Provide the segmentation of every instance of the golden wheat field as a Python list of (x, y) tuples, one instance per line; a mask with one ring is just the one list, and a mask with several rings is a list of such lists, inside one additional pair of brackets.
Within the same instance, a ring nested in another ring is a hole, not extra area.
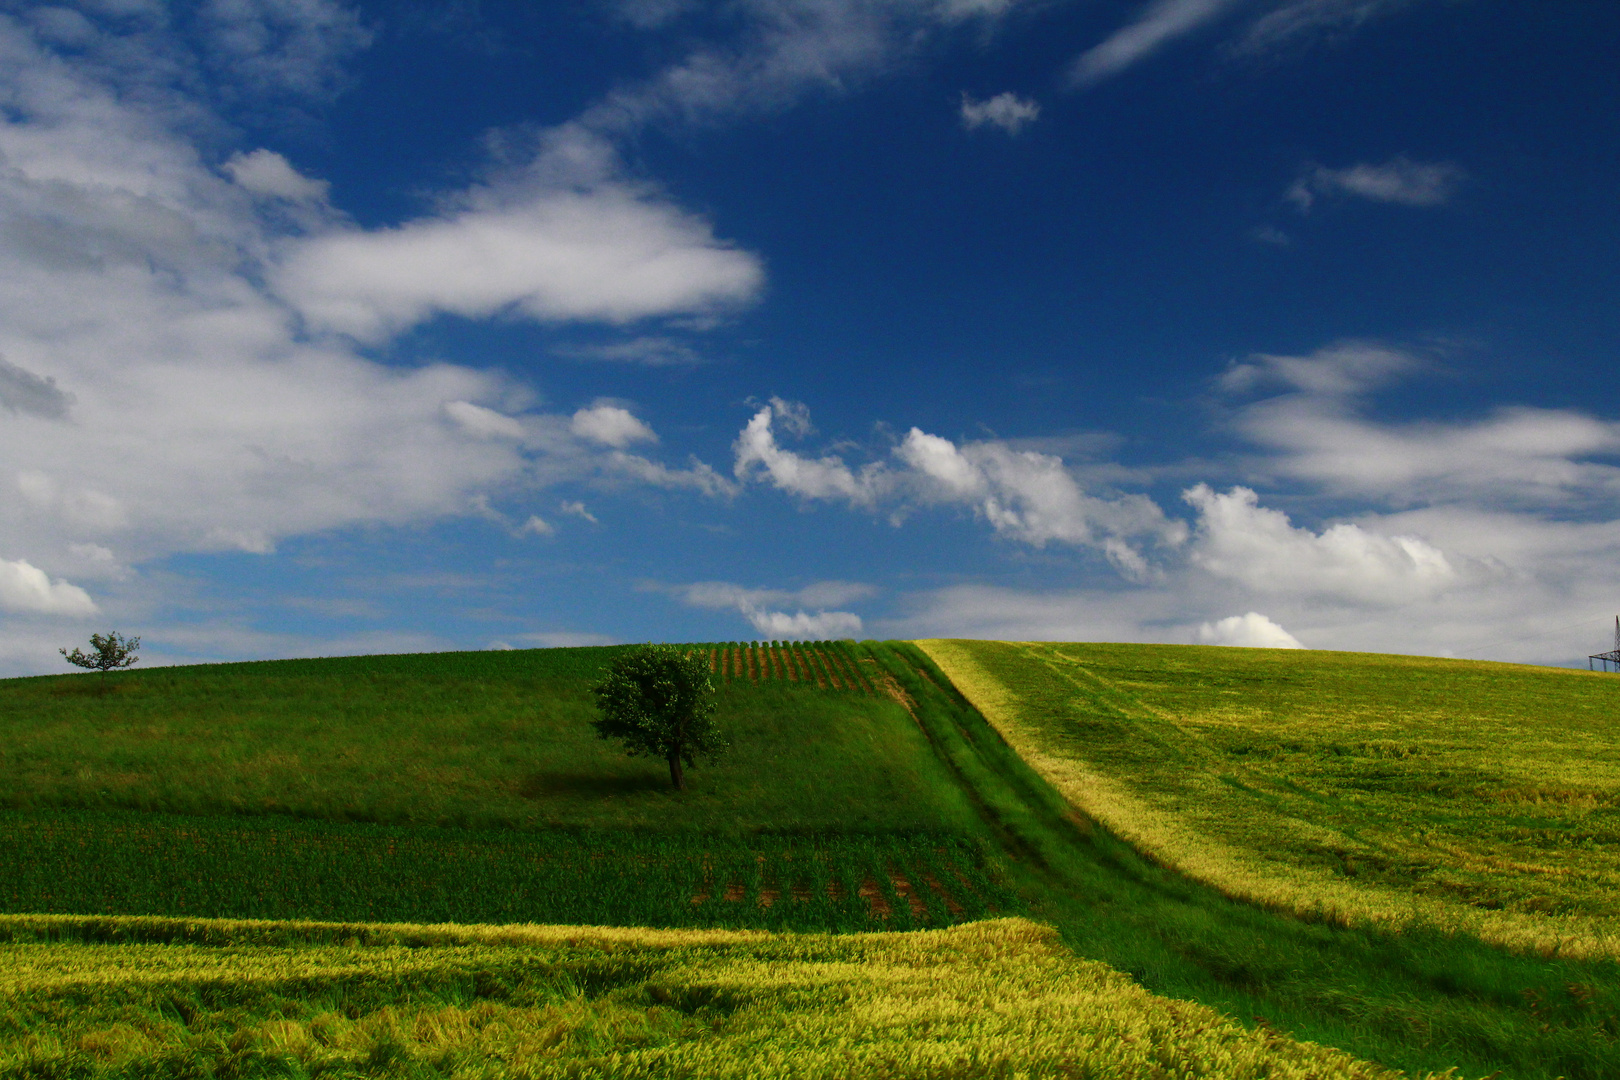
[[(1182, 1078), (1392, 1078), (1401, 1074), (1262, 1028), (1252, 1031), (1201, 1005), (1156, 997), (1103, 964), (1074, 957), (1051, 929), (1014, 918), (933, 931), (844, 935), (549, 927), (366, 926), (23, 916), (3, 919), (11, 943), (0, 947), (0, 1023), (14, 1034), (1, 1044), (0, 1075), (269, 1074), (410, 1075), (416, 1065), (435, 1075), (465, 1077), (633, 1077), (1068, 1076)], [(19, 940), (83, 933), (113, 941)]]
[(1079, 809), (1162, 862), (1238, 897), (1301, 913), (1399, 925), (1418, 921), (1462, 929), (1499, 944), (1566, 956), (1620, 957), (1620, 678), (1579, 671), (1427, 658), (1214, 647), (931, 641), (918, 643), (1015, 748)]

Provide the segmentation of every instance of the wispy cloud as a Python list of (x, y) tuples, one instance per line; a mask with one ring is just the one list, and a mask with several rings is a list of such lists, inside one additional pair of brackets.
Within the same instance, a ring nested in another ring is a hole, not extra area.
[(1102, 42), (1081, 54), (1071, 65), (1068, 75), (1071, 86), (1088, 86), (1102, 81), (1146, 58), (1166, 45), (1221, 18), (1247, 0), (1155, 0), (1145, 6), (1137, 20), (1116, 31)]
[(1000, 129), (1014, 136), (1038, 118), (1040, 113), (1040, 105), (1033, 100), (1020, 98), (1013, 92), (1007, 91), (982, 101), (976, 100), (964, 93), (961, 101), (960, 114), (964, 127), (972, 131), (988, 124)]
[(1447, 204), (1467, 174), (1455, 164), (1415, 162), (1401, 155), (1381, 164), (1360, 163), (1336, 169), (1319, 166), (1310, 167), (1290, 186), (1286, 198), (1303, 212), (1309, 211), (1319, 198), (1339, 196), (1413, 207), (1433, 207)]
[(1377, 17), (1410, 5), (1416, 0), (1286, 0), (1273, 10), (1256, 19), (1232, 47), (1233, 54), (1258, 55), (1301, 46), (1327, 35), (1351, 33)]

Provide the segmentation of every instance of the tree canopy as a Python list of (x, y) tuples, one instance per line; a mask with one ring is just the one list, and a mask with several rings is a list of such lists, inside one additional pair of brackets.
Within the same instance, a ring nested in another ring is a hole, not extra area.
[(133, 655), (140, 647), (140, 636), (124, 639), (115, 631), (105, 635), (92, 633), (90, 637), (92, 652), (86, 653), (76, 646), (71, 653), (64, 647), (58, 650), (70, 664), (91, 670), (99, 671), (104, 675), (111, 670), (129, 667), (139, 662), (139, 657)]
[(673, 785), (680, 791), (686, 787), (682, 766), (693, 767), (699, 757), (713, 757), (727, 750), (728, 743), (714, 722), (714, 692), (707, 656), (666, 644), (648, 644), (627, 653), (614, 662), (603, 681), (592, 689), (601, 715), (592, 723), (600, 738), (621, 740), (630, 756), (645, 754), (667, 760)]

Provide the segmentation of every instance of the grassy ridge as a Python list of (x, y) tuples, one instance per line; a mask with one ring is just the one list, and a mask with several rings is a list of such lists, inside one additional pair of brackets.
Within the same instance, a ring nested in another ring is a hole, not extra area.
[(1019, 751), (1077, 805), (1161, 860), (1235, 895), (1295, 910), (1402, 923), (1416, 919), (1458, 927), (1514, 947), (1589, 955), (1620, 956), (1620, 741), (1613, 734), (1616, 681), (1582, 672), (1426, 658), (1189, 647), (932, 642), (925, 647), (982, 706)]
[[(345, 1076), (614, 1077), (1081, 1076), (1389, 1080), (1394, 1074), (1336, 1051), (1245, 1028), (1201, 1006), (1156, 998), (1103, 965), (1077, 959), (1045, 928), (1014, 919), (917, 934), (806, 936), (524, 927), (282, 926), (0, 918), (0, 1005), (0, 1076)], [(117, 945), (74, 941), (120, 934)], [(22, 943), (31, 934), (56, 940)]]
[(1465, 1076), (1598, 1080), (1620, 1075), (1620, 966), (1606, 959), (1576, 960), (1510, 953), (1469, 936), (1414, 928), (1404, 932), (1327, 920), (1304, 920), (1239, 901), (1144, 858), (1138, 851), (1080, 813), (1024, 761), (920, 649), (891, 642), (871, 647), (906, 694), (941, 755), (950, 762), (1000, 829), (1011, 880), (1025, 894), (1034, 917), (1054, 923), (1078, 954), (1104, 960), (1158, 994), (1196, 1000), (1232, 1015), (1414, 1073), (1457, 1066)]
[(691, 792), (672, 792), (661, 763), (632, 757), (594, 736), (592, 686), (619, 648), (584, 648), (282, 661), (133, 671), (112, 676), (113, 692), (99, 695), (94, 674), (0, 680), (0, 806), (147, 810), (195, 815), (268, 813), (334, 820), (482, 828), (624, 828), (716, 834), (760, 831), (978, 833), (981, 827), (962, 793), (934, 759), (916, 726), (892, 700), (803, 683), (733, 679), (720, 686), (717, 719), (734, 737), (731, 755), (693, 770)]

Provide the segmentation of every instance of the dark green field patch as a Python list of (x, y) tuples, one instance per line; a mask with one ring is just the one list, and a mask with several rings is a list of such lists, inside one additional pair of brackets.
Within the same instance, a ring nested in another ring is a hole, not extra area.
[(429, 923), (515, 923), (838, 930), (900, 929), (946, 925), (1018, 908), (980, 846), (953, 836), (924, 834), (841, 837), (750, 836), (745, 839), (615, 831), (479, 831), (321, 822), (269, 817), (226, 818), (88, 811), (0, 811), (0, 912)]

